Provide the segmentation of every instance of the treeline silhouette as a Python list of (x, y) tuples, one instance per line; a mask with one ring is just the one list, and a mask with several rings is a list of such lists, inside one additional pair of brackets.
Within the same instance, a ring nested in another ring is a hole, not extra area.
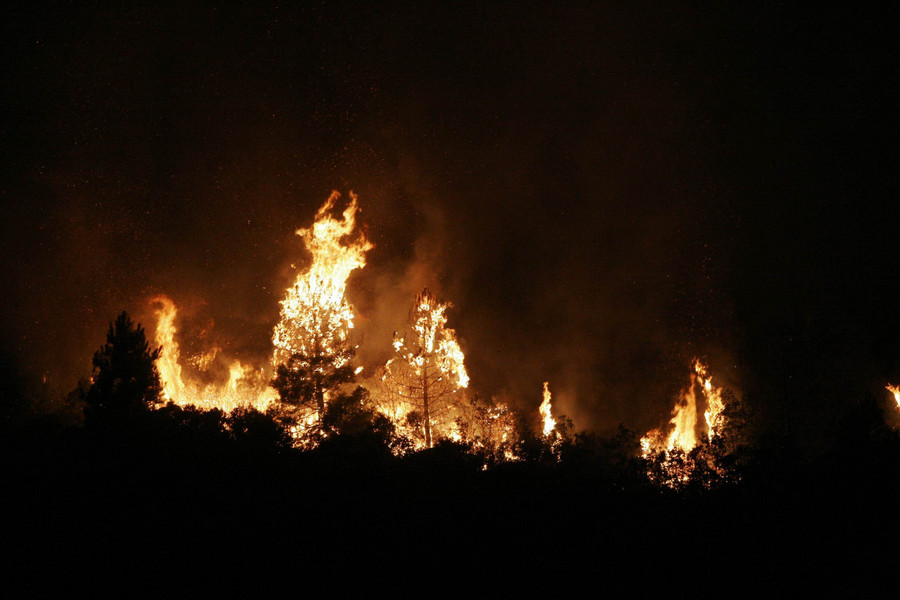
[[(186, 581), (234, 591), (248, 582), (313, 595), (323, 589), (338, 597), (361, 591), (443, 596), (454, 590), (478, 596), (494, 589), (512, 593), (578, 589), (646, 594), (657, 588), (694, 594), (709, 585), (781, 591), (785, 585), (826, 583), (842, 576), (874, 583), (895, 563), (900, 495), (900, 437), (887, 424), (876, 399), (866, 396), (834, 435), (830, 449), (810, 458), (784, 437), (765, 437), (718, 456), (719, 472), (699, 470), (679, 486), (664, 486), (647, 476), (655, 466), (641, 457), (638, 434), (623, 427), (610, 436), (571, 432), (552, 440), (523, 428), (515, 462), (470, 445), (443, 441), (428, 450), (396, 454), (398, 441), (388, 421), (366, 406), (362, 387), (332, 402), (322, 420), (324, 434), (313, 449), (297, 449), (276, 416), (245, 409), (226, 414), (171, 405), (151, 410), (159, 391), (151, 369), (156, 354), (124, 312), (110, 328), (106, 344), (94, 356), (94, 382), (82, 382), (68, 400), (84, 408), (84, 422), (28, 412), (25, 392), (10, 371), (5, 372), (0, 457), (2, 463), (4, 538), (9, 573), (44, 573), (27, 581), (36, 588), (73, 581), (93, 585), (125, 579), (142, 591)], [(716, 447), (696, 451), (715, 454)]]

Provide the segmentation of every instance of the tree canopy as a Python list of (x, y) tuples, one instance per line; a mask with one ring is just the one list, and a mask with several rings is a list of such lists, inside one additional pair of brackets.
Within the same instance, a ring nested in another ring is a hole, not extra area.
[(151, 348), (141, 325), (133, 323), (127, 312), (123, 311), (109, 327), (105, 343), (93, 356), (92, 384), (86, 395), (85, 415), (88, 423), (96, 423), (111, 418), (123, 418), (139, 413), (160, 402), (162, 388), (156, 362), (161, 353), (161, 348)]

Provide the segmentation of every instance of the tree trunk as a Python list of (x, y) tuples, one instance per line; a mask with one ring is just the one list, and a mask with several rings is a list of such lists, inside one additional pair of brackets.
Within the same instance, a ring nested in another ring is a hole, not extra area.
[(314, 394), (316, 402), (317, 410), (317, 415), (320, 423), (324, 416), (325, 408), (324, 395), (322, 383), (317, 381), (315, 385), (315, 389)]
[(431, 428), (429, 406), (427, 369), (423, 365), (422, 374), (423, 404), (423, 411), (424, 427), (426, 448), (431, 448), (432, 446)]

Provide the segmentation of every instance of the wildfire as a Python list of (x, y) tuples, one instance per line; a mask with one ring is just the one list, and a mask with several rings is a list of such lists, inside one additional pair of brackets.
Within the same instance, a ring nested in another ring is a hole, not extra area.
[(723, 412), (725, 407), (722, 398), (722, 388), (714, 387), (706, 366), (702, 364), (699, 360), (695, 360), (694, 368), (699, 382), (702, 387), (702, 392), (706, 401), (706, 408), (704, 415), (707, 427), (707, 433), (709, 441), (712, 441), (716, 436), (720, 435), (724, 424)]
[(470, 443), (474, 449), (491, 456), (496, 460), (509, 461), (517, 461), (521, 459), (515, 454), (515, 446), (519, 438), (517, 430), (515, 413), (504, 403), (482, 404), (476, 396), (471, 399), (469, 403), (460, 406), (460, 415), (453, 424), (449, 437), (454, 441)]
[[(464, 355), (458, 343), (454, 330), (446, 327), (447, 318), (445, 313), (451, 304), (442, 303), (426, 288), (418, 295), (414, 309), (414, 320), (412, 327), (418, 338), (413, 348), (406, 348), (406, 358), (419, 372), (428, 361), (432, 361), (442, 375), (456, 380), (456, 388), (468, 388), (469, 379), (464, 363)], [(394, 341), (394, 348), (404, 348), (404, 342), (402, 337)]]
[(898, 405), (898, 408), (900, 408), (900, 386), (892, 385), (890, 384), (885, 387), (890, 392), (891, 392), (895, 400)]
[(543, 382), (543, 400), (539, 408), (539, 412), (542, 418), (543, 430), (543, 435), (548, 436), (553, 430), (556, 424), (551, 414), (551, 392), (549, 391), (548, 382)]
[[(299, 274), (281, 304), (280, 320), (273, 333), (273, 365), (284, 364), (293, 354), (310, 355), (316, 353), (330, 353), (340, 355), (339, 347), (347, 343), (349, 332), (353, 327), (353, 310), (345, 296), (347, 280), (352, 271), (365, 266), (365, 254), (374, 247), (360, 230), (354, 240), (345, 241), (356, 229), (357, 196), (350, 191), (351, 201), (338, 220), (330, 214), (340, 194), (334, 191), (318, 211), (313, 226), (307, 229), (297, 229), (296, 234), (302, 238), (312, 258), (309, 268)], [(350, 359), (341, 355), (336, 366), (342, 366)]]
[[(239, 407), (251, 407), (264, 411), (274, 399), (274, 390), (268, 387), (263, 370), (255, 370), (234, 359), (228, 365), (228, 378), (226, 382), (203, 385), (185, 377), (181, 365), (180, 347), (175, 338), (177, 331), (174, 323), (177, 316), (177, 310), (173, 301), (164, 294), (151, 299), (157, 318), (156, 343), (163, 348), (157, 364), (163, 388), (163, 395), (166, 400), (182, 406), (192, 405), (204, 410), (219, 409), (228, 412)], [(218, 356), (218, 348), (190, 360), (202, 371), (207, 371)]]
[(151, 300), (151, 304), (158, 306), (156, 310), (157, 321), (156, 342), (162, 350), (156, 365), (159, 371), (163, 389), (163, 395), (166, 400), (181, 404), (188, 396), (185, 385), (182, 379), (182, 372), (180, 362), (180, 348), (174, 338), (176, 331), (174, 323), (177, 312), (175, 305), (167, 296), (161, 295)]
[(674, 427), (667, 436), (659, 428), (651, 431), (640, 440), (645, 457), (654, 452), (679, 450), (688, 453), (700, 443), (696, 432), (698, 423), (698, 391), (705, 405), (704, 416), (708, 438), (711, 442), (720, 433), (724, 425), (722, 389), (713, 385), (707, 366), (695, 359), (691, 376), (691, 382), (674, 408), (670, 424)]
[[(339, 220), (330, 213), (341, 194), (334, 191), (317, 212), (315, 221), (309, 229), (297, 229), (313, 259), (308, 269), (298, 274), (294, 285), (287, 290), (282, 305), (280, 319), (274, 330), (272, 339), (274, 348), (271, 364), (276, 367), (295, 355), (307, 356), (316, 353), (320, 356), (331, 356), (340, 368), (347, 363), (351, 352), (342, 351), (349, 342), (349, 331), (353, 326), (353, 311), (344, 297), (347, 279), (352, 271), (365, 265), (364, 254), (373, 247), (362, 232), (352, 241), (345, 241), (356, 229), (357, 196), (351, 192), (351, 201)], [(201, 384), (184, 375), (175, 324), (177, 309), (171, 299), (161, 295), (151, 300), (157, 315), (156, 341), (163, 349), (158, 365), (166, 400), (182, 405), (193, 405), (202, 409), (218, 409), (229, 411), (240, 406), (251, 406), (263, 411), (277, 399), (277, 392), (269, 386), (271, 371), (266, 367), (252, 368), (236, 360), (227, 364), (228, 380), (217, 384)], [(207, 372), (216, 361), (225, 361), (217, 347), (190, 358), (188, 362), (202, 372)]]
[(393, 345), (397, 355), (386, 363), (381, 381), (381, 394), (380, 409), (401, 431), (408, 430), (413, 433), (421, 427), (425, 447), (431, 447), (434, 437), (454, 435), (451, 429), (452, 419), (447, 419), (449, 410), (458, 403), (457, 391), (468, 387), (469, 377), (464, 365), (464, 356), (453, 329), (446, 327), (448, 303), (441, 303), (426, 287), (416, 298), (410, 311), (409, 324), (410, 330), (406, 336), (395, 336)]

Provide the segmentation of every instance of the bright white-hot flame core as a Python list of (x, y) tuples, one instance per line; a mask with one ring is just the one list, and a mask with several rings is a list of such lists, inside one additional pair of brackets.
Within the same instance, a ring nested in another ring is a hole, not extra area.
[(541, 416), (544, 436), (548, 436), (553, 430), (556, 424), (551, 413), (551, 393), (548, 386), (549, 382), (543, 382), (543, 400), (539, 408), (539, 412)]

